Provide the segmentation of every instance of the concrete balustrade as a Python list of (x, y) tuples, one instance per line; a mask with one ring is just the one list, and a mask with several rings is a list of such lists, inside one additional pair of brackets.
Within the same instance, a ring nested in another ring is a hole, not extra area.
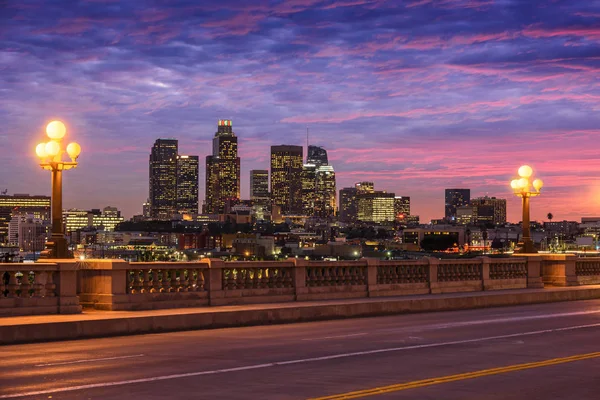
[(391, 260), (363, 259), (352, 261), (325, 262), (291, 258), (284, 261), (225, 262), (217, 259), (206, 259), (191, 263), (158, 262), (154, 263), (130, 263), (120, 260), (58, 260), (53, 263), (21, 264), (0, 264), (0, 316), (81, 312), (81, 306), (102, 310), (143, 310), (225, 305), (377, 297), (484, 291), (510, 289), (543, 288), (544, 284), (563, 286), (600, 283), (600, 258), (577, 258), (573, 255), (557, 254), (526, 254), (505, 258), (479, 257), (472, 259), (442, 260), (430, 257), (417, 260)]
[(578, 285), (593, 284), (600, 284), (600, 257), (595, 257), (593, 258), (580, 258), (576, 260), (575, 267), (575, 273)]
[(8, 316), (42, 314), (69, 314), (81, 312), (76, 290), (77, 266), (73, 259), (56, 263), (17, 264), (13, 263), (0, 264), (0, 316)]

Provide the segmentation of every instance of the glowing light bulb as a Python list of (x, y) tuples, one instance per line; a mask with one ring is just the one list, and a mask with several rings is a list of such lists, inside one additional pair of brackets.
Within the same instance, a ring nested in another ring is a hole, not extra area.
[(533, 186), (538, 193), (543, 186), (543, 181), (541, 179), (537, 179), (533, 181)]
[(45, 148), (44, 148), (46, 153), (48, 157), (53, 157), (57, 156), (60, 152), (60, 147), (59, 143), (53, 140), (45, 144)]
[(531, 167), (527, 165), (523, 165), (518, 169), (518, 173), (521, 178), (528, 178), (532, 175), (533, 171)]
[(41, 143), (37, 145), (35, 151), (36, 151), (36, 155), (41, 159), (45, 159), (48, 156), (45, 149), (46, 143)]
[(49, 137), (54, 140), (59, 140), (63, 138), (65, 136), (66, 132), (66, 128), (64, 124), (60, 121), (53, 121), (48, 124), (46, 128), (46, 132), (48, 136)]
[(73, 142), (68, 145), (66, 150), (69, 156), (72, 160), (76, 160), (80, 154), (81, 152), (81, 146), (77, 143)]

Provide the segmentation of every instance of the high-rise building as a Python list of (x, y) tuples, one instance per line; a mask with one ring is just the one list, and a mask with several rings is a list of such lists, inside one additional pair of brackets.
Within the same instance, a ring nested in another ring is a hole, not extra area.
[(445, 189), (445, 219), (449, 221), (456, 221), (456, 208), (459, 207), (466, 206), (470, 204), (470, 189)]
[(30, 215), (35, 219), (39, 219), (43, 221), (50, 221), (50, 216), (51, 198), (48, 196), (31, 196), (28, 194), (16, 194), (12, 195), (0, 195), (0, 242), (4, 242), (8, 240), (8, 236), (9, 224), (13, 216), (19, 214), (25, 214)]
[(330, 165), (321, 165), (316, 168), (315, 203), (315, 207), (314, 211), (315, 215), (324, 218), (332, 217), (335, 216), (336, 208), (336, 182), (334, 168)]
[(149, 160), (149, 197), (151, 213), (152, 218), (163, 220), (168, 220), (177, 212), (177, 169), (178, 141), (175, 139), (157, 139), (152, 148)]
[(203, 213), (217, 214), (221, 214), (225, 213), (227, 208), (236, 204), (240, 198), (240, 159), (238, 156), (238, 138), (232, 130), (232, 120), (219, 120), (217, 130), (213, 139), (213, 154), (206, 157), (206, 196)]
[(302, 213), (305, 215), (312, 216), (315, 214), (315, 210), (317, 198), (317, 168), (315, 164), (308, 163), (303, 165), (302, 174), (301, 181), (302, 179)]
[(356, 188), (358, 193), (360, 194), (365, 193), (374, 193), (374, 183), (372, 182), (359, 182), (355, 184), (355, 188)]
[(199, 165), (199, 157), (195, 156), (179, 155), (177, 158), (177, 211), (181, 213), (190, 214), (197, 214), (199, 205), (198, 185)]
[(268, 170), (250, 170), (250, 197), (254, 204), (257, 205), (268, 206), (270, 202), (269, 187), (269, 177)]
[(303, 146), (280, 145), (278, 146), (271, 146), (271, 193), (272, 205), (279, 206), (283, 214), (302, 214), (302, 182), (303, 160)]
[(347, 223), (352, 223), (356, 222), (358, 210), (357, 209), (357, 196), (358, 190), (354, 187), (347, 187), (349, 188), (344, 188), (339, 191), (339, 221)]
[(394, 209), (397, 222), (406, 222), (407, 217), (411, 215), (410, 206), (410, 196), (396, 196), (394, 200)]
[(488, 196), (471, 199), (471, 205), (476, 208), (477, 222), (480, 223), (502, 224), (506, 223), (506, 199), (502, 199), (494, 197), (488, 197)]
[(329, 165), (328, 160), (327, 151), (323, 148), (318, 146), (310, 145), (307, 148), (307, 159), (306, 163), (316, 165), (314, 166)]
[(375, 192), (359, 193), (357, 196), (358, 220), (362, 222), (381, 223), (387, 223), (395, 221), (394, 203), (395, 195), (394, 193), (388, 193), (381, 191), (373, 191)]

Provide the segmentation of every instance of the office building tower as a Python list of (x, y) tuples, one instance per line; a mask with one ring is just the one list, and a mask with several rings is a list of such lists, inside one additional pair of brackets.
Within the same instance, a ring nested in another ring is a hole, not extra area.
[(301, 181), (302, 181), (302, 214), (309, 216), (315, 215), (315, 209), (317, 197), (317, 167), (313, 164), (308, 163), (303, 165)]
[(302, 182), (303, 160), (303, 150), (302, 146), (285, 145), (271, 146), (271, 195), (272, 205), (280, 207), (282, 214), (302, 214)]
[(66, 233), (71, 233), (82, 229), (93, 228), (105, 231), (114, 231), (117, 225), (125, 220), (117, 208), (108, 206), (101, 210), (99, 209), (86, 210), (76, 209), (63, 210), (62, 215)]
[[(333, 166), (329, 165), (321, 165), (316, 168), (315, 200), (314, 215), (323, 218), (327, 218), (335, 216), (336, 210), (336, 180)], [(326, 158), (326, 152), (325, 154), (325, 160)]]
[(177, 158), (177, 210), (179, 213), (192, 214), (197, 214), (199, 205), (198, 185), (199, 177), (199, 157), (195, 156), (179, 155)]
[(476, 208), (476, 216), (477, 223), (488, 223), (496, 225), (506, 223), (506, 199), (502, 199), (494, 197), (488, 197), (488, 196), (471, 199), (471, 205)]
[(358, 190), (354, 187), (347, 187), (349, 188), (344, 188), (339, 191), (339, 221), (346, 223), (353, 223), (357, 221), (357, 196)]
[(373, 192), (359, 193), (357, 196), (358, 220), (362, 222), (379, 223), (390, 223), (395, 221), (394, 201), (395, 197), (395, 193), (388, 193), (381, 191), (375, 191)]
[(374, 183), (372, 182), (359, 182), (355, 184), (355, 188), (356, 188), (358, 193), (360, 194), (365, 193), (374, 193)]
[(267, 206), (270, 204), (269, 183), (269, 177), (268, 170), (250, 170), (250, 198), (255, 205)]
[(410, 196), (396, 196), (394, 200), (394, 209), (397, 222), (406, 222), (408, 216), (410, 216)]
[(328, 165), (328, 159), (327, 152), (324, 148), (317, 146), (312, 145), (308, 145), (307, 150), (307, 157), (306, 164), (311, 164), (317, 166), (317, 167), (323, 165)]
[(149, 161), (149, 196), (151, 213), (151, 217), (160, 220), (169, 220), (176, 213), (177, 203), (177, 167), (178, 141), (174, 139), (157, 139), (152, 148)]
[(50, 216), (51, 198), (48, 196), (31, 196), (28, 194), (22, 194), (6, 195), (0, 195), (0, 242), (6, 242), (8, 238), (9, 223), (14, 215), (31, 215), (33, 219), (38, 219), (44, 221), (50, 221)]
[(219, 120), (216, 132), (213, 139), (213, 148), (212, 155), (206, 156), (206, 183), (204, 213), (215, 214), (223, 214), (240, 200), (240, 159), (238, 156), (238, 138), (232, 130), (232, 120)]
[(456, 211), (457, 207), (466, 206), (470, 204), (470, 189), (445, 189), (445, 219), (451, 222), (456, 221)]

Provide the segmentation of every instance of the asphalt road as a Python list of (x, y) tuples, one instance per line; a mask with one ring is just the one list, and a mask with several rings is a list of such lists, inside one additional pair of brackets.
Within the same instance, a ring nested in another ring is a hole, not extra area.
[(0, 347), (0, 398), (73, 399), (295, 399), (320, 398), (334, 399), (353, 398), (394, 399), (600, 399), (600, 300), (529, 306), (395, 316), (297, 324), (172, 333)]

